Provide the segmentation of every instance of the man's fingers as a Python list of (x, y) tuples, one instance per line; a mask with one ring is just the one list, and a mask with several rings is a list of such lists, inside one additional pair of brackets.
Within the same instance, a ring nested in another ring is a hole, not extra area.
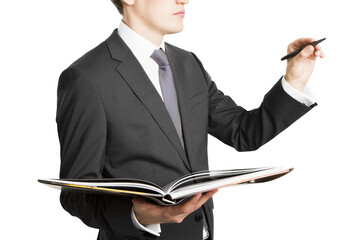
[(190, 200), (192, 205), (193, 211), (197, 210), (199, 208), (215, 194), (218, 190), (219, 189), (217, 189), (201, 194), (194, 195), (197, 197)]
[(218, 190), (217, 189), (201, 194), (202, 193), (197, 194), (191, 198), (191, 199), (184, 203), (183, 204), (174, 206), (174, 212), (172, 212), (176, 215), (186, 214), (187, 215), (191, 213), (199, 208), (215, 194)]
[(151, 209), (155, 209), (160, 207), (160, 206), (154, 203), (152, 203), (148, 201), (144, 198), (140, 197), (134, 197), (132, 200), (133, 205), (139, 209), (141, 209), (149, 211)]
[(196, 209), (200, 208), (203, 204), (209, 200), (217, 191), (218, 193), (218, 189), (216, 189), (211, 191), (210, 191), (203, 194), (202, 195), (197, 204), (197, 208)]
[(302, 47), (307, 44), (308, 44), (312, 42), (317, 40), (313, 38), (299, 38), (288, 45), (288, 53), (292, 52)]
[(321, 50), (321, 46), (320, 45), (316, 45), (315, 48), (316, 52), (317, 51)]
[(190, 214), (198, 209), (215, 194), (218, 190), (217, 189), (201, 194), (202, 193), (197, 194), (190, 199), (184, 203), (176, 205), (170, 206), (159, 206), (155, 204), (149, 202), (145, 199), (140, 197), (136, 197), (132, 199), (134, 206), (134, 211), (139, 222), (146, 224), (159, 223), (168, 223), (166, 222), (178, 223), (182, 222), (184, 218)]
[(189, 200), (184, 203), (177, 205), (173, 206), (173, 214), (176, 215), (186, 214), (190, 213), (195, 210), (196, 210), (194, 206), (199, 202), (199, 200), (202, 196), (202, 194), (200, 193), (194, 196)]
[(189, 205), (184, 206), (183, 210), (182, 208), (182, 213), (186, 213), (188, 214), (198, 209), (214, 195), (218, 190), (216, 189), (202, 194), (198, 194), (186, 203), (184, 203)]
[[(296, 59), (296, 61), (302, 61), (306, 59), (308, 59), (315, 60), (317, 56), (318, 57), (323, 58), (325, 57), (324, 53), (321, 50), (321, 46), (319, 45), (314, 46), (310, 45), (306, 47), (293, 59)], [(292, 52), (299, 49), (304, 46), (312, 42), (317, 41), (313, 38), (300, 38), (289, 44), (288, 49), (288, 53)]]
[(297, 61), (300, 62), (308, 59), (312, 60), (316, 60), (317, 57), (324, 58), (325, 56), (324, 52), (323, 51), (322, 52), (320, 47), (314, 47), (310, 45), (305, 48), (294, 58), (296, 62)]
[(156, 205), (154, 204), (153, 204), (146, 200), (145, 198), (141, 197), (134, 197), (132, 200), (133, 204), (136, 205)]
[(320, 49), (322, 49), (320, 45), (317, 45), (313, 47), (315, 48), (314, 55), (319, 57), (321, 58), (324, 58), (325, 56), (324, 52)]
[(315, 49), (313, 46), (310, 45), (308, 46), (301, 51), (300, 56), (305, 59), (312, 55), (314, 53)]

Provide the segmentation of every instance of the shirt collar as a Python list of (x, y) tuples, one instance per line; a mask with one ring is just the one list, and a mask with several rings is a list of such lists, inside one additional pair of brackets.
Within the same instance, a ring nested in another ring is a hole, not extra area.
[[(136, 57), (138, 59), (146, 59), (150, 57), (154, 51), (154, 50), (158, 50), (159, 48), (143, 37), (130, 28), (122, 21), (121, 21), (118, 29), (118, 33)], [(165, 52), (165, 45), (163, 40), (160, 45), (160, 49), (161, 47)]]

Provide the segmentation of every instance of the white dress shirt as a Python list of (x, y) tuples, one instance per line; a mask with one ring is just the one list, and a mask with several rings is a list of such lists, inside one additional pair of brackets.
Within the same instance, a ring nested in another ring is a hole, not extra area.
[[(162, 48), (165, 52), (165, 45), (163, 40), (159, 46), (154, 46), (151, 42), (144, 38), (140, 35), (127, 26), (122, 20), (118, 29), (118, 33), (123, 40), (130, 49), (142, 67), (156, 89), (162, 99), (163, 99), (162, 93), (159, 80), (159, 67), (157, 63), (151, 58), (152, 53), (156, 50)], [(306, 105), (306, 106), (310, 106), (316, 102), (312, 98), (305, 94), (305, 91), (301, 92), (293, 88), (286, 82), (284, 77), (281, 78), (282, 86), (286, 93), (298, 101)], [(148, 232), (156, 236), (160, 236), (161, 230), (160, 224), (153, 224), (145, 226), (139, 223), (132, 208), (131, 216), (133, 223), (137, 229)]]

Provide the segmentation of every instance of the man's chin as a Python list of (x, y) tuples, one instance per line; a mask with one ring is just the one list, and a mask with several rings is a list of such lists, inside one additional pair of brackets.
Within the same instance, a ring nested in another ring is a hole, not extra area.
[(173, 22), (172, 22), (163, 28), (165, 34), (172, 34), (181, 32), (184, 28), (184, 25), (182, 21), (175, 21)]
[(170, 29), (167, 30), (166, 34), (173, 34), (180, 33), (183, 29), (184, 28), (182, 24), (181, 26), (174, 27)]

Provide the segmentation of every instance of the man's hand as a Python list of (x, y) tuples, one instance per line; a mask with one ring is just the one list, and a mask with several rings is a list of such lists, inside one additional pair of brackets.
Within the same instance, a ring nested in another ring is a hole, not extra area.
[[(285, 78), (289, 85), (298, 90), (302, 91), (309, 79), (313, 71), (317, 57), (324, 58), (324, 54), (321, 50), (321, 48), (319, 45), (313, 46), (309, 45), (302, 50), (299, 54), (294, 57), (287, 60), (287, 65), (286, 74)], [(289, 53), (294, 51), (309, 43), (310, 43), (316, 40), (312, 38), (301, 38), (289, 44), (287, 51)]]
[(213, 196), (218, 190), (217, 189), (202, 194), (200, 193), (194, 196), (186, 202), (181, 204), (170, 206), (161, 206), (151, 203), (140, 197), (136, 197), (132, 200), (134, 207), (134, 212), (137, 219), (139, 223), (143, 225), (147, 225), (161, 223), (181, 223), (186, 216), (200, 208), (203, 204)]

